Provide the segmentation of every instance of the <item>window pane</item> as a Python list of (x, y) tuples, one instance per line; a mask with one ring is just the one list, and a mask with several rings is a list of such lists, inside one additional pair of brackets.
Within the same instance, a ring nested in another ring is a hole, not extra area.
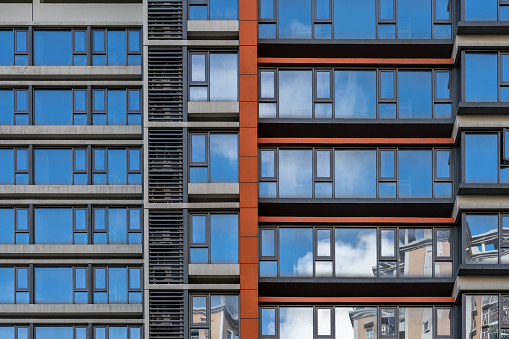
[(275, 230), (262, 230), (261, 233), (261, 256), (275, 256)]
[(36, 125), (72, 125), (73, 100), (72, 95), (72, 90), (34, 90), (34, 117)]
[(205, 157), (206, 152), (205, 141), (206, 136), (204, 135), (197, 135), (193, 134), (191, 137), (191, 148), (192, 152), (191, 157), (191, 162), (205, 162), (206, 160), (206, 155)]
[[(0, 124), (11, 125), (14, 123), (14, 101), (13, 90), (0, 90)], [(0, 44), (1, 42), (1, 36), (2, 32), (0, 30)], [(1, 66), (1, 59), (0, 61)], [(1, 58), (1, 54), (0, 57)]]
[(10, 66), (13, 65), (14, 45), (14, 35), (12, 30), (2, 30), (0, 33), (0, 43), (2, 47), (0, 50), (0, 65), (6, 65)]
[(329, 230), (317, 230), (316, 234), (317, 238), (317, 256), (320, 256), (327, 257), (331, 255), (331, 231)]
[(432, 198), (432, 150), (409, 150), (407, 151), (399, 151), (398, 155), (399, 161), (399, 177), (398, 181), (399, 193), (400, 198)]
[(376, 118), (376, 71), (335, 71), (335, 118)]
[(279, 71), (279, 118), (312, 118), (312, 103), (313, 99), (312, 82), (312, 71)]
[(238, 146), (238, 134), (210, 134), (210, 178), (211, 182), (238, 182), (239, 153)]
[(275, 169), (274, 156), (275, 151), (262, 151), (260, 152), (261, 156), (261, 177), (274, 177)]
[(72, 149), (34, 149), (35, 157), (35, 184), (39, 185), (44, 184), (53, 184), (68, 185), (72, 184), (72, 172), (73, 168), (72, 153)]
[(237, 0), (209, 0), (210, 8), (210, 20), (237, 20)]
[(497, 134), (465, 134), (465, 179), (467, 183), (496, 183), (498, 180), (498, 158), (497, 154), (498, 150), (498, 138)]
[(417, 1), (413, 0), (398, 0), (398, 37), (401, 39), (431, 39), (431, 0), (421, 0)]
[(418, 308), (414, 307), (410, 308), (404, 307), (399, 307), (399, 339), (411, 339), (415, 338), (421, 334), (420, 337), (424, 336), (424, 333), (433, 333), (432, 325), (433, 323), (433, 310), (431, 307), (423, 308)]
[(311, 39), (312, 4), (312, 0), (279, 0), (278, 2), (279, 6), (278, 11), (279, 35), (279, 39)]
[(71, 31), (44, 31), (36, 30), (34, 33), (34, 65), (61, 66), (72, 66), (72, 40)]
[(465, 100), (469, 102), (496, 102), (497, 100), (498, 85), (497, 62), (497, 54), (493, 53), (465, 53)]
[(437, 178), (449, 178), (451, 174), (450, 173), (450, 151), (436, 151), (437, 170), (436, 174)]
[(126, 149), (114, 150), (109, 149), (108, 152), (108, 183), (111, 185), (123, 185), (127, 184), (127, 168)]
[(395, 230), (381, 230), (381, 256), (384, 257), (394, 257), (395, 255)]
[(129, 90), (129, 110), (132, 111), (139, 111), (140, 109), (140, 90)]
[(466, 264), (498, 264), (498, 238), (498, 215), (466, 215)]
[(275, 334), (275, 318), (276, 310), (274, 309), (262, 309), (261, 316), (261, 320), (262, 326), (261, 324), (262, 335), (270, 335), (274, 336)]
[(318, 72), (316, 73), (317, 83), (317, 98), (330, 98), (330, 72)]
[(436, 72), (436, 95), (437, 99), (448, 99), (450, 96), (450, 73), (448, 72)]
[(336, 39), (376, 39), (376, 4), (375, 0), (362, 0), (358, 1), (342, 0), (334, 0), (334, 34)]
[(128, 50), (131, 52), (139, 52), (140, 50), (140, 31), (136, 30), (129, 30), (128, 33), (128, 38), (129, 46)]
[(381, 162), (381, 170), (380, 168), (382, 178), (394, 178), (395, 176), (395, 151), (382, 151), (380, 152)]
[(307, 277), (313, 276), (313, 228), (281, 228), (279, 231), (279, 251), (280, 277), (290, 277), (294, 276)]
[(450, 308), (437, 308), (436, 311), (437, 318), (436, 322), (437, 330), (437, 335), (440, 336), (451, 336), (451, 317), (452, 313)]
[(347, 151), (335, 151), (335, 194), (336, 198), (376, 198), (376, 187), (377, 179), (376, 150), (349, 150)]
[(108, 210), (108, 240), (110, 244), (127, 244), (127, 213), (126, 209), (110, 208)]
[(193, 215), (192, 218), (192, 243), (206, 243), (206, 216), (202, 215)]
[(73, 244), (73, 223), (72, 208), (35, 208), (35, 244)]
[(108, 282), (109, 302), (110, 304), (121, 303), (127, 303), (127, 268), (116, 268), (110, 267), (108, 270)]
[(274, 80), (275, 74), (274, 72), (260, 72), (260, 80), (261, 92), (260, 97), (263, 98), (274, 98), (274, 90), (275, 84), (274, 86), (275, 78)]
[(498, 4), (496, 0), (465, 0), (465, 20), (470, 21), (497, 21), (497, 10)]
[(0, 149), (0, 162), (3, 166), (0, 166), (0, 184), (9, 185), (14, 184), (14, 153), (13, 149)]
[(377, 308), (357, 307), (353, 308), (349, 307), (335, 307), (335, 324), (336, 338), (366, 338), (368, 339), (377, 338)]
[(214, 214), (210, 216), (211, 224), (210, 236), (211, 246), (210, 253), (211, 251), (211, 263), (223, 264), (224, 263), (238, 263), (239, 243), (239, 216), (236, 214)]
[(316, 152), (317, 164), (317, 177), (322, 177), (326, 178), (330, 177), (331, 169), (330, 163), (331, 161), (330, 151), (318, 151)]
[(132, 289), (140, 289), (141, 287), (141, 269), (139, 268), (130, 268), (130, 273), (129, 287)]
[(108, 124), (113, 125), (125, 125), (127, 116), (127, 107), (126, 90), (108, 90)]
[(263, 19), (273, 19), (274, 17), (274, 0), (261, 0), (260, 3), (260, 18)]
[(205, 69), (205, 55), (200, 55), (194, 54), (192, 55), (191, 56), (191, 63), (192, 67), (191, 70), (191, 81), (204, 81), (206, 80)]
[(279, 320), (280, 332), (280, 338), (299, 338), (306, 339), (313, 338), (313, 307), (280, 307), (280, 316)]
[(97, 289), (102, 289), (106, 288), (106, 269), (104, 268), (95, 268), (94, 271), (95, 275), (94, 282), (94, 288)]
[(75, 99), (75, 105), (74, 109), (77, 111), (85, 111), (86, 109), (86, 91), (84, 90), (76, 90), (74, 91)]
[(72, 339), (74, 335), (73, 333), (74, 331), (73, 327), (64, 327), (60, 326), (56, 327), (38, 326), (35, 329), (35, 334), (37, 339), (52, 339), (57, 338), (68, 339)]
[(238, 53), (210, 53), (210, 101), (238, 101), (238, 80), (239, 76), (238, 69)]
[(279, 198), (304, 198), (312, 196), (312, 185), (313, 181), (312, 172), (312, 150), (279, 150), (279, 157), (278, 175), (279, 179)]
[(104, 111), (105, 109), (105, 90), (94, 90), (94, 111)]
[(14, 244), (14, 208), (2, 208), (0, 211), (0, 220), (2, 221), (0, 225), (0, 244)]
[(85, 52), (85, 31), (75, 31), (74, 34), (74, 51), (77, 52)]
[(400, 71), (398, 74), (398, 96), (399, 118), (432, 118), (432, 89), (431, 72), (420, 71), (418, 72)]
[(43, 303), (41, 304), (50, 303), (72, 303), (73, 299), (73, 269), (69, 267), (57, 268), (35, 267), (35, 303)]
[[(0, 329), (0, 337), (4, 339), (15, 339), (15, 328), (12, 326), (7, 327), (3, 326), (1, 326)], [(20, 337), (19, 339), (21, 339)]]
[(466, 317), (465, 321), (466, 327), (466, 333), (478, 333), (471, 338), (477, 339), (492, 338), (499, 338), (498, 333), (498, 323), (499, 315), (498, 295), (466, 295)]
[(405, 277), (432, 277), (432, 229), (399, 229), (399, 264), (400, 276)]
[(380, 19), (393, 19), (394, 17), (394, 5), (393, 0), (380, 0)]
[(376, 277), (377, 255), (377, 243), (376, 229), (344, 229), (336, 228), (335, 233), (335, 268), (337, 277)]
[(118, 31), (114, 30), (108, 30), (107, 56), (108, 60), (108, 65), (127, 65), (126, 43), (126, 30), (120, 30)]
[(0, 303), (5, 304), (14, 304), (14, 292), (15, 288), (14, 271), (14, 267), (0, 267), (0, 284), (1, 288), (0, 297)]
[(206, 304), (207, 298), (205, 297), (201, 297), (193, 296), (192, 299), (192, 309), (193, 307), (192, 322), (194, 324), (207, 324), (207, 319)]
[(110, 326), (108, 329), (108, 339), (127, 339), (127, 327)]
[(381, 72), (380, 74), (381, 88), (380, 93), (381, 91), (381, 98), (394, 98), (394, 72)]
[(317, 334), (320, 335), (324, 335), (328, 336), (331, 335), (331, 309), (317, 309)]
[(437, 237), (436, 252), (437, 257), (449, 257), (452, 255), (451, 250), (451, 231), (449, 230), (438, 230), (437, 233)]

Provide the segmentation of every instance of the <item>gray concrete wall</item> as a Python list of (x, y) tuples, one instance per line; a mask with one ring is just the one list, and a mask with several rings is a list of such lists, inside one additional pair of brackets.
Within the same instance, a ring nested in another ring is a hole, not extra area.
[(240, 276), (240, 264), (189, 264), (189, 276), (212, 276), (216, 277), (223, 276)]
[(51, 197), (66, 198), (83, 198), (87, 197), (106, 198), (141, 198), (142, 190), (142, 185), (0, 185), (0, 199), (17, 198), (25, 197), (34, 198), (47, 198)]
[(117, 245), (113, 244), (109, 245), (68, 245), (46, 244), (38, 244), (26, 245), (20, 244), (12, 245), (0, 244), (0, 254), (2, 258), (25, 258), (29, 257), (36, 258), (55, 258), (53, 257), (69, 258), (142, 258), (142, 245)]
[(48, 139), (63, 139), (68, 140), (77, 138), (81, 140), (90, 138), (91, 139), (141, 139), (142, 127), (133, 125), (122, 126), (108, 125), (80, 126), (75, 125), (57, 126), (40, 126), (0, 125), (0, 133), (3, 138), (20, 139), (44, 139), (46, 143)]
[(107, 317), (125, 317), (142, 316), (142, 304), (132, 304), (0, 304), (0, 316), (10, 316), (8, 317), (18, 316), (25, 317), (46, 315), (52, 317), (65, 317), (72, 313), (75, 316), (91, 316), (98, 317), (102, 316)]

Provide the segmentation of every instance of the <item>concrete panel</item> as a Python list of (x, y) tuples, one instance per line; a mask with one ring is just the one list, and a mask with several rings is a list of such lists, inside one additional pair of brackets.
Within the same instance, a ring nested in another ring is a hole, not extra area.
[(148, 46), (181, 46), (202, 47), (239, 47), (239, 40), (150, 40), (146, 42)]
[(189, 276), (212, 276), (216, 277), (227, 276), (240, 276), (240, 264), (188, 264), (189, 272)]
[(25, 245), (21, 244), (13, 245), (0, 244), (0, 253), (3, 258), (13, 257), (18, 258), (22, 257), (45, 258), (49, 258), (54, 257), (61, 258), (65, 257), (70, 258), (77, 258), (81, 257), (92, 258), (142, 258), (142, 245), (68, 245), (40, 244)]
[(239, 102), (188, 102), (188, 116), (190, 119), (194, 118), (203, 117), (209, 118), (228, 117), (238, 117), (240, 109), (239, 108)]
[(49, 22), (57, 22), (62, 20), (75, 22), (75, 25), (96, 25), (105, 22), (111, 23), (118, 22), (141, 26), (143, 22), (143, 16), (142, 3), (50, 3), (40, 3), (40, 0), (34, 0), (33, 7), (34, 7), (33, 18), (34, 21)]
[(240, 284), (150, 284), (148, 289), (153, 290), (207, 290), (228, 291), (240, 291)]
[(188, 37), (223, 37), (238, 38), (239, 34), (239, 22), (236, 20), (187, 20), (187, 29)]
[(11, 25), (16, 22), (28, 21), (32, 21), (32, 3), (0, 3), (0, 22), (2, 22), (2, 25)]
[(55, 199), (30, 199), (18, 199), (0, 200), (0, 205), (5, 206), (27, 205), (31, 204), (48, 205), (73, 206), (80, 205), (86, 205), (90, 204), (95, 205), (104, 205), (127, 206), (133, 206), (138, 207), (143, 204), (143, 200), (132, 200), (112, 199), (114, 200), (106, 199), (78, 199), (68, 198), (63, 200)]
[[(131, 81), (118, 81), (113, 79), (111, 80), (105, 80), (103, 81), (99, 80), (87, 81), (89, 80), (73, 81), (46, 81), (42, 80), (34, 81), (30, 81), (30, 84), (35, 87), (78, 87), (78, 86), (82, 87), (86, 86), (107, 87), (119, 86), (122, 87), (139, 87), (143, 86), (143, 82), (135, 80)], [(9, 87), (24, 86), (28, 85), (26, 81), (9, 80), (7, 81), (2, 81), (0, 86), (5, 87)]]
[(44, 265), (66, 265), (70, 266), (75, 265), (85, 265), (89, 264), (106, 265), (137, 265), (141, 266), (143, 263), (143, 259), (132, 259), (118, 258), (100, 259), (94, 258), (80, 259), (82, 258), (64, 259), (59, 258), (57, 259), (50, 258), (40, 259), (26, 258), (20, 259), (0, 258), (0, 265), (23, 265), (27, 264)]
[(52, 145), (57, 146), (61, 145), (68, 146), (85, 146), (89, 145), (102, 146), (142, 146), (142, 140), (129, 139), (119, 140), (114, 139), (104, 140), (102, 137), (100, 140), (96, 139), (75, 139), (66, 138), (62, 139), (6, 139), (2, 140), (2, 146), (11, 145)]
[(454, 207), (452, 212), (451, 217), (456, 219), (461, 216), (459, 213), (463, 210), (473, 210), (477, 211), (490, 210), (498, 210), (505, 211), (509, 209), (509, 196), (505, 196), (495, 195), (491, 196), (469, 195), (458, 195), (455, 200)]
[(12, 305), (0, 304), (0, 315), (5, 316), (16, 316), (20, 317), (41, 316), (47, 315), (50, 316), (67, 316), (71, 314), (75, 315), (112, 317), (113, 318), (117, 317), (138, 316), (142, 316), (142, 305), (126, 304), (81, 304), (77, 305), (67, 304), (16, 304)]
[(458, 298), (460, 295), (460, 293), (469, 292), (497, 292), (502, 290), (506, 290), (509, 285), (509, 276), (457, 276), (452, 293), (452, 297)]
[(98, 318), (88, 318), (84, 317), (74, 318), (38, 318), (21, 317), (17, 318), (0, 318), (0, 324), (5, 324), (10, 325), (19, 324), (26, 325), (27, 323), (42, 324), (63, 324), (61, 325), (68, 324), (72, 325), (77, 324), (87, 324), (91, 323), (96, 324), (102, 324), (113, 325), (117, 324), (121, 325), (132, 324), (143, 324), (143, 320), (140, 318), (104, 318), (106, 317)]
[(63, 139), (67, 140), (75, 138), (82, 139), (92, 138), (99, 139), (141, 139), (142, 127), (130, 125), (126, 126), (101, 125), (89, 126), (75, 126), (71, 125), (65, 126), (19, 126), (0, 125), (0, 133), (3, 138), (16, 139), (42, 139), (46, 140), (51, 139)]
[(111, 80), (141, 80), (142, 76), (141, 71), (141, 66), (0, 66), (0, 80), (8, 79), (15, 80), (67, 80), (65, 79), (81, 80), (106, 79), (111, 78)]
[(509, 126), (509, 117), (500, 115), (496, 116), (472, 116), (458, 115), (456, 118), (451, 136), (455, 141), (460, 139), (460, 131), (468, 129), (495, 129), (504, 128)]
[(46, 198), (51, 197), (66, 198), (70, 197), (74, 198), (83, 197), (92, 197), (94, 196), (102, 198), (141, 198), (142, 192), (142, 185), (0, 185), (0, 195), (1, 199), (6, 199), (24, 197), (37, 198), (35, 197)]
[(477, 49), (497, 49), (507, 47), (509, 46), (509, 35), (472, 35), (468, 36), (456, 35), (456, 36), (451, 57), (456, 61), (460, 56), (459, 51), (466, 48)]
[(198, 209), (202, 209), (206, 210), (211, 209), (238, 209), (241, 205), (237, 202), (193, 202), (189, 203), (151, 203), (145, 204), (145, 209), (169, 209), (167, 210), (175, 209), (179, 210), (184, 209), (191, 209), (189, 210)]
[(239, 122), (227, 122), (219, 121), (221, 122), (211, 121), (195, 121), (191, 122), (148, 122), (145, 128), (192, 128), (196, 129), (200, 128), (209, 129), (224, 129), (239, 128)]
[(238, 197), (239, 193), (239, 183), (188, 183), (188, 195), (193, 196), (205, 198), (212, 198), (220, 196), (231, 197)]

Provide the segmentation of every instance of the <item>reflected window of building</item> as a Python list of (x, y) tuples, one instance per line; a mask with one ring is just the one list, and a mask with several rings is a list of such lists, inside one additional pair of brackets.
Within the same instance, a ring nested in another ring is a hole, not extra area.
[(190, 335), (191, 339), (203, 339), (207, 338), (222, 339), (235, 339), (240, 337), (240, 322), (239, 295), (226, 295), (206, 294), (200, 295), (196, 294), (190, 296), (191, 309), (190, 314)]
[(465, 242), (466, 246), (465, 251), (465, 264), (509, 264), (509, 244), (506, 239), (509, 232), (509, 216), (502, 214), (473, 214), (469, 213), (463, 216)]

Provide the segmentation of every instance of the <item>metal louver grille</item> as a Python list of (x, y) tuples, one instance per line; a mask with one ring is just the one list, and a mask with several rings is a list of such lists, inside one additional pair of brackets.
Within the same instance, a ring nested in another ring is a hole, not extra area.
[(182, 49), (174, 48), (150, 48), (148, 54), (148, 116), (150, 121), (183, 121), (183, 54)]
[(150, 283), (160, 283), (164, 284), (171, 283), (184, 283), (184, 265), (183, 212), (159, 211), (151, 210), (149, 213), (149, 279)]
[(184, 338), (184, 296), (183, 292), (177, 291), (171, 292), (149, 292), (149, 339), (163, 339)]
[(152, 203), (174, 203), (183, 202), (184, 177), (183, 176), (184, 167), (183, 138), (183, 130), (174, 129), (172, 130), (163, 129), (165, 130), (151, 129), (148, 133), (148, 144), (149, 178), (148, 182), (149, 200)]
[(148, 35), (149, 39), (183, 39), (183, 0), (148, 0)]

